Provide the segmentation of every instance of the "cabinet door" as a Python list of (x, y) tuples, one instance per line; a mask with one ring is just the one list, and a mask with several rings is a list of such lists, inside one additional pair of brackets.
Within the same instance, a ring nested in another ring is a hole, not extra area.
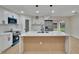
[(9, 35), (1, 35), (0, 38), (0, 52), (4, 51), (12, 45), (12, 38), (11, 40)]
[(5, 49), (9, 48), (12, 44), (12, 40), (10, 36), (9, 35), (5, 35), (7, 36), (4, 36), (4, 41), (3, 39), (4, 45), (4, 49)]
[(7, 46), (5, 46), (9, 43), (6, 43), (6, 41), (7, 37), (6, 40), (4, 35), (2, 35), (1, 39), (2, 45), (0, 46), (2, 46), (1, 50), (4, 51), (5, 50)]
[(1, 35), (0, 38), (0, 52), (4, 51), (4, 36)]
[(2, 40), (0, 36), (0, 54), (2, 50)]
[(25, 53), (29, 51), (40, 51), (41, 49), (41, 44), (40, 46), (41, 42), (41, 39), (37, 37), (23, 37), (24, 49), (24, 51)]

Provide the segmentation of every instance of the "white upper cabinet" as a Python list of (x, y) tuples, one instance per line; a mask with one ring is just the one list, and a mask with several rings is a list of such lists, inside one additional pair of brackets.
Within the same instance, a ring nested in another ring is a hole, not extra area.
[(17, 24), (19, 24), (19, 15), (18, 15), (15, 13), (8, 11), (4, 9), (0, 8), (0, 24), (8, 24), (8, 17), (10, 17), (14, 16), (17, 20)]
[(3, 9), (0, 8), (0, 24), (2, 24), (3, 19), (4, 21), (4, 17), (3, 14), (4, 16), (3, 12), (4, 14)]
[(8, 11), (4, 11), (4, 19), (7, 25), (8, 23), (8, 17), (12, 17), (12, 16), (17, 20), (17, 24), (19, 24), (19, 16), (16, 14)]

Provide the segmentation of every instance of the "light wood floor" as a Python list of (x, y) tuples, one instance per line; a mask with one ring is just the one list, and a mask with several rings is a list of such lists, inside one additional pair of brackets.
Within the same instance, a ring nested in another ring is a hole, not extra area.
[(63, 51), (24, 51), (23, 54), (67, 54)]

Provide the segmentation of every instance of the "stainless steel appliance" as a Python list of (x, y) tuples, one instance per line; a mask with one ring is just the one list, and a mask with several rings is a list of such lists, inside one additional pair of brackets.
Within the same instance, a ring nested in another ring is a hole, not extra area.
[(12, 17), (8, 17), (8, 24), (17, 24), (17, 19)]
[(20, 32), (19, 31), (15, 31), (14, 33), (13, 31), (13, 45), (11, 46), (17, 45), (15, 44), (19, 43), (19, 40), (20, 36), (19, 38)]

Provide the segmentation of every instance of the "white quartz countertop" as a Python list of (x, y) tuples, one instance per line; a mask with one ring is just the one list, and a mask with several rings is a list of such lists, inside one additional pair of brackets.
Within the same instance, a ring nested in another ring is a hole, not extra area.
[(22, 33), (21, 32), (21, 36), (69, 36), (69, 35), (63, 32), (53, 31), (51, 31), (47, 33), (39, 33), (35, 31), (31, 31)]
[(0, 35), (12, 34), (11, 32), (0, 32)]

